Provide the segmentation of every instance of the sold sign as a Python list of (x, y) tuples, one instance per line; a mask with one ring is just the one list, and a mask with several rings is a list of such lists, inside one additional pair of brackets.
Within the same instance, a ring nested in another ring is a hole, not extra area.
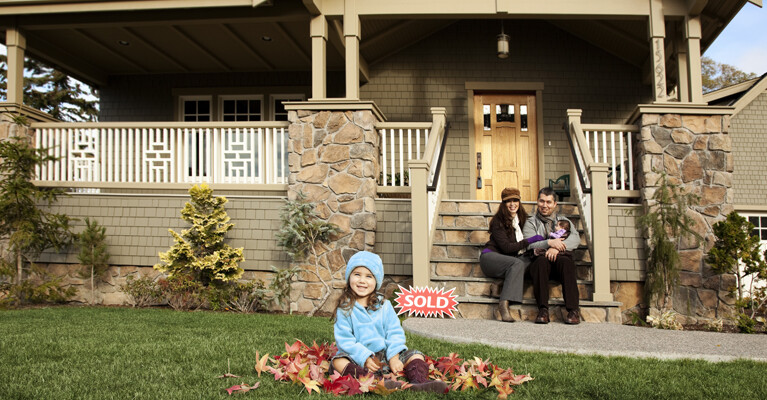
[(442, 317), (444, 313), (452, 318), (456, 318), (453, 314), (458, 304), (456, 299), (458, 295), (453, 295), (455, 288), (452, 288), (445, 293), (444, 288), (437, 289), (435, 288), (414, 288), (411, 286), (409, 290), (399, 286), (400, 291), (395, 299), (396, 305), (400, 310), (397, 315), (408, 312), (408, 316), (437, 317)]

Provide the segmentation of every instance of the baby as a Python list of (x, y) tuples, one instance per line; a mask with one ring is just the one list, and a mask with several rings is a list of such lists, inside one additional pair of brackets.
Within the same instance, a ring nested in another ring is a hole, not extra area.
[[(570, 223), (565, 220), (558, 220), (555, 226), (556, 230), (550, 233), (549, 237), (553, 239), (565, 239), (569, 236), (570, 232)], [(544, 240), (543, 236), (537, 235), (531, 238), (527, 239), (529, 244), (537, 241)], [(537, 256), (545, 254), (546, 249), (535, 248), (533, 252), (535, 256)]]

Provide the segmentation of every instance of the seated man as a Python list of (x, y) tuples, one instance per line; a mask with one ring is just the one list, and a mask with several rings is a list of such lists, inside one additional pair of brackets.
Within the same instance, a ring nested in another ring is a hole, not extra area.
[[(570, 250), (574, 250), (580, 243), (578, 231), (573, 228), (567, 238), (553, 238), (529, 244), (529, 249), (543, 249), (546, 253), (534, 257), (529, 269), (533, 284), (534, 293), (539, 310), (535, 323), (545, 324), (549, 322), (548, 302), (549, 298), (549, 291), (548, 282), (552, 277), (562, 283), (562, 290), (566, 308), (568, 313), (564, 323), (577, 325), (580, 321), (579, 312), (579, 293), (577, 285), (576, 268)], [(528, 219), (523, 228), (523, 237), (530, 237), (537, 235), (547, 237), (558, 229), (559, 221), (566, 221), (573, 226), (567, 218), (558, 214), (557, 195), (553, 189), (547, 187), (541, 189), (538, 194), (537, 210), (534, 216)]]

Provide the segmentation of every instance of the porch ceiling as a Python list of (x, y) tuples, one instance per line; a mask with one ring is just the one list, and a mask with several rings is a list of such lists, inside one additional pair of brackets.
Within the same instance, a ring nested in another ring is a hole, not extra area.
[[(266, 1), (259, 7), (243, 6), (65, 13), (45, 12), (9, 15), (0, 4), (0, 30), (15, 25), (27, 36), (27, 53), (96, 86), (106, 84), (110, 75), (141, 74), (291, 71), (309, 71), (311, 67), (311, 41), (309, 33), (310, 12), (301, 0)], [(461, 18), (516, 18), (513, 13), (499, 15), (430, 15), (423, 19), (404, 18), (400, 15), (377, 16), (369, 15), (362, 17), (360, 50), (363, 61), (372, 65), (446, 27)], [(644, 65), (650, 54), (646, 18), (612, 19), (604, 15), (594, 19), (570, 19), (560, 15), (548, 20), (559, 28), (585, 40), (636, 66)], [(745, 3), (741, 1), (708, 2), (702, 10), (702, 49), (707, 48)], [(344, 67), (342, 23), (337, 17), (330, 17), (329, 22), (328, 70), (340, 70)]]

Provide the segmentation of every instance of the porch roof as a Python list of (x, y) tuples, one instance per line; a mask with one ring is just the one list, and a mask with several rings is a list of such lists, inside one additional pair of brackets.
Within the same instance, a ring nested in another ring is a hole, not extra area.
[[(334, 50), (327, 51), (328, 70), (344, 70), (343, 0), (314, 1), (310, 0), (155, 0), (115, 1), (10, 0), (0, 2), (0, 31), (14, 26), (26, 34), (28, 54), (96, 86), (106, 84), (109, 76), (133, 74), (300, 71), (311, 71), (311, 44), (309, 22), (313, 15), (324, 14), (329, 22), (328, 40)], [(462, 0), (447, 0), (436, 2), (357, 0), (355, 4), (361, 20), (360, 54), (364, 64), (372, 65), (461, 19), (487, 19), (506, 20), (527, 18), (547, 20), (557, 27), (594, 44), (637, 67), (647, 64), (651, 53), (647, 36), (648, 26), (649, 0), (640, 0), (618, 3), (608, 0), (542, 2), (530, 1), (519, 4), (509, 1), (484, 0), (468, 3)], [(744, 5), (747, 0), (709, 1), (678, 1), (664, 0), (663, 5), (668, 32), (686, 15), (701, 15), (702, 36), (701, 47), (704, 51)], [(754, 4), (761, 6), (761, 0), (752, 0)]]

